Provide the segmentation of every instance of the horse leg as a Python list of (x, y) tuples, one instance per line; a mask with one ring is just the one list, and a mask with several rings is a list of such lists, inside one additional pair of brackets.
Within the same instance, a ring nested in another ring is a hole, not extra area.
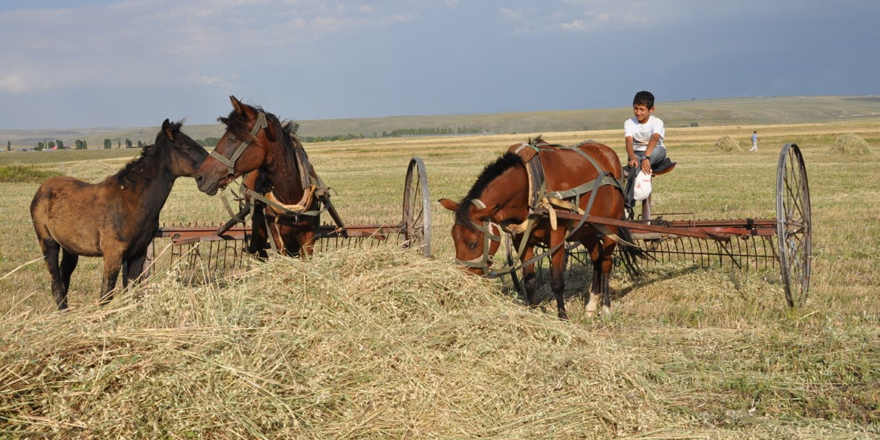
[(596, 275), (600, 277), (601, 281), (599, 284), (598, 289), (603, 298), (603, 303), (602, 312), (607, 317), (611, 317), (611, 307), (610, 282), (613, 265), (613, 255), (617, 242), (605, 236), (602, 240), (602, 251), (600, 259), (597, 263), (596, 268)]
[(297, 239), (299, 247), (299, 253), (301, 257), (305, 257), (313, 254), (314, 250), (314, 245), (317, 234), (316, 232), (317, 228), (317, 223), (315, 230), (308, 230), (301, 232), (297, 234)]
[[(558, 317), (561, 320), (568, 320), (568, 316), (565, 310), (564, 301), (565, 279), (564, 273), (565, 267), (565, 247), (564, 243), (555, 250), (551, 256), (551, 289), (554, 294), (557, 303)], [(564, 229), (560, 228), (552, 234), (557, 236), (555, 240), (551, 240), (551, 247), (563, 240), (565, 231)], [(555, 234), (561, 230), (562, 234)]]
[(598, 274), (597, 267), (595, 262), (599, 260), (599, 241), (597, 237), (591, 234), (581, 240), (582, 245), (589, 251), (591, 261), (594, 268), (590, 287), (588, 291), (589, 299), (585, 306), (585, 313), (588, 318), (592, 318), (596, 315), (600, 298), (601, 290), (599, 286), (601, 282), (598, 278)]
[(126, 288), (131, 283), (136, 283), (143, 273), (146, 257), (146, 250), (140, 254), (136, 256), (124, 261), (122, 268), (122, 275), (123, 287)]
[(117, 280), (118, 279), (122, 264), (122, 260), (121, 256), (113, 253), (105, 252), (103, 260), (104, 264), (103, 280), (102, 284), (101, 295), (99, 302), (102, 305), (109, 303), (112, 299)]
[(59, 253), (61, 249), (59, 244), (50, 238), (41, 238), (39, 242), (51, 279), (51, 288), (58, 310), (63, 310), (68, 308), (67, 301), (67, 285), (64, 281), (61, 270), (59, 266)]
[(266, 227), (264, 209), (266, 205), (260, 202), (254, 201), (254, 207), (252, 221), (252, 229), (251, 238), (247, 250), (249, 254), (256, 254), (260, 260), (265, 260), (269, 257), (266, 248), (268, 241), (268, 232)]
[(63, 249), (63, 255), (60, 266), (61, 272), (61, 277), (64, 288), (64, 306), (67, 307), (67, 301), (66, 296), (69, 291), (71, 276), (76, 267), (77, 267), (79, 255)]
[(591, 299), (593, 295), (602, 297), (602, 315), (606, 317), (611, 317), (611, 308), (610, 283), (611, 273), (613, 266), (613, 252), (616, 245), (616, 242), (606, 237), (601, 240), (601, 243), (597, 243), (596, 250), (593, 254), (592, 258), (593, 266), (593, 281), (591, 291)]
[[(539, 305), (536, 296), (537, 287), (536, 266), (535, 264), (531, 264), (522, 268), (523, 286), (524, 286), (526, 298), (530, 307), (535, 308)], [(521, 257), (521, 261), (527, 261), (533, 257), (534, 253), (534, 247), (527, 247), (524, 251)]]

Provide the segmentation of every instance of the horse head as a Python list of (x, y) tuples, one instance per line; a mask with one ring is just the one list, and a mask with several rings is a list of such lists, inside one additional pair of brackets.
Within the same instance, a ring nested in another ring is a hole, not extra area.
[(170, 168), (172, 173), (175, 177), (179, 176), (194, 177), (200, 166), (208, 155), (207, 151), (200, 145), (180, 130), (182, 126), (183, 120), (172, 124), (167, 118), (163, 123), (160, 131), (156, 139), (155, 145), (158, 146), (162, 145), (170, 148)]
[(483, 275), (489, 272), (493, 263), (493, 257), (499, 248), (502, 231), (498, 223), (493, 220), (493, 215), (498, 213), (500, 206), (485, 206), (478, 200), (463, 200), (460, 204), (446, 198), (438, 200), (442, 206), (456, 214), (456, 218), (451, 233), (456, 253), (456, 260), (467, 268), (469, 272), (478, 275)]
[(209, 156), (202, 164), (195, 177), (200, 191), (213, 195), (234, 179), (263, 165), (268, 157), (267, 147), (279, 139), (280, 133), (277, 133), (276, 118), (259, 108), (242, 103), (233, 96), (230, 97), (233, 109), (227, 117), (217, 119), (226, 125), (227, 129)]

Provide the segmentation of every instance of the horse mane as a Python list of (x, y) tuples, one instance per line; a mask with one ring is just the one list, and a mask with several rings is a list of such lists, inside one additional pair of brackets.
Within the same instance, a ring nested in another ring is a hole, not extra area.
[(475, 199), (479, 198), (488, 185), (506, 171), (515, 166), (522, 166), (522, 160), (515, 154), (508, 152), (494, 162), (489, 164), (482, 170), (475, 183), (465, 197), (460, 203), (456, 213), (456, 222), (470, 228), (474, 228), (468, 216), (470, 202)]
[[(280, 129), (285, 152), (296, 164), (295, 148), (301, 148), (301, 142), (299, 138), (292, 130), (295, 125), (295, 121), (282, 122), (276, 115), (265, 111), (263, 107), (241, 103), (251, 109), (257, 114), (262, 113), (266, 116), (267, 123), (275, 125)], [(219, 117), (218, 121), (224, 123), (236, 139), (243, 140), (252, 140), (252, 136), (250, 131), (247, 127), (248, 119), (246, 115), (238, 113), (234, 108), (227, 117)]]
[[(132, 187), (143, 181), (150, 179), (154, 176), (156, 169), (154, 165), (154, 160), (159, 154), (160, 146), (165, 145), (170, 141), (166, 135), (165, 130), (160, 130), (156, 137), (154, 144), (143, 147), (140, 156), (127, 163), (124, 167), (113, 176), (121, 187), (126, 188)], [(173, 133), (180, 134), (180, 129), (183, 125), (183, 121), (172, 123), (170, 129)]]

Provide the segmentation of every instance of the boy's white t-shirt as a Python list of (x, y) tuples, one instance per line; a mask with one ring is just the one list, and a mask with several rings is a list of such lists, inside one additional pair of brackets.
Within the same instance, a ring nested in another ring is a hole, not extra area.
[(659, 133), (660, 138), (656, 146), (666, 147), (662, 144), (665, 137), (665, 130), (662, 120), (651, 115), (645, 124), (640, 124), (635, 116), (625, 121), (624, 125), (625, 137), (633, 137), (633, 147), (634, 151), (645, 151), (651, 136), (655, 133)]

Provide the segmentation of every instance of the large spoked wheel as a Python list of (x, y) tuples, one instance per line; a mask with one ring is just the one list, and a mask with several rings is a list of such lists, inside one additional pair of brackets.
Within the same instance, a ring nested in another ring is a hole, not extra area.
[(424, 256), (432, 257), (431, 244), (431, 204), (426, 169), (421, 158), (413, 157), (409, 164), (407, 172), (404, 191), (403, 210), (403, 231), (406, 241), (403, 246), (412, 248), (420, 247)]
[(786, 144), (780, 153), (777, 174), (777, 234), (779, 250), (779, 258), (786, 299), (790, 307), (800, 307), (805, 303), (809, 290), (811, 263), (811, 211), (809, 189), (804, 161), (798, 146), (794, 144)]

